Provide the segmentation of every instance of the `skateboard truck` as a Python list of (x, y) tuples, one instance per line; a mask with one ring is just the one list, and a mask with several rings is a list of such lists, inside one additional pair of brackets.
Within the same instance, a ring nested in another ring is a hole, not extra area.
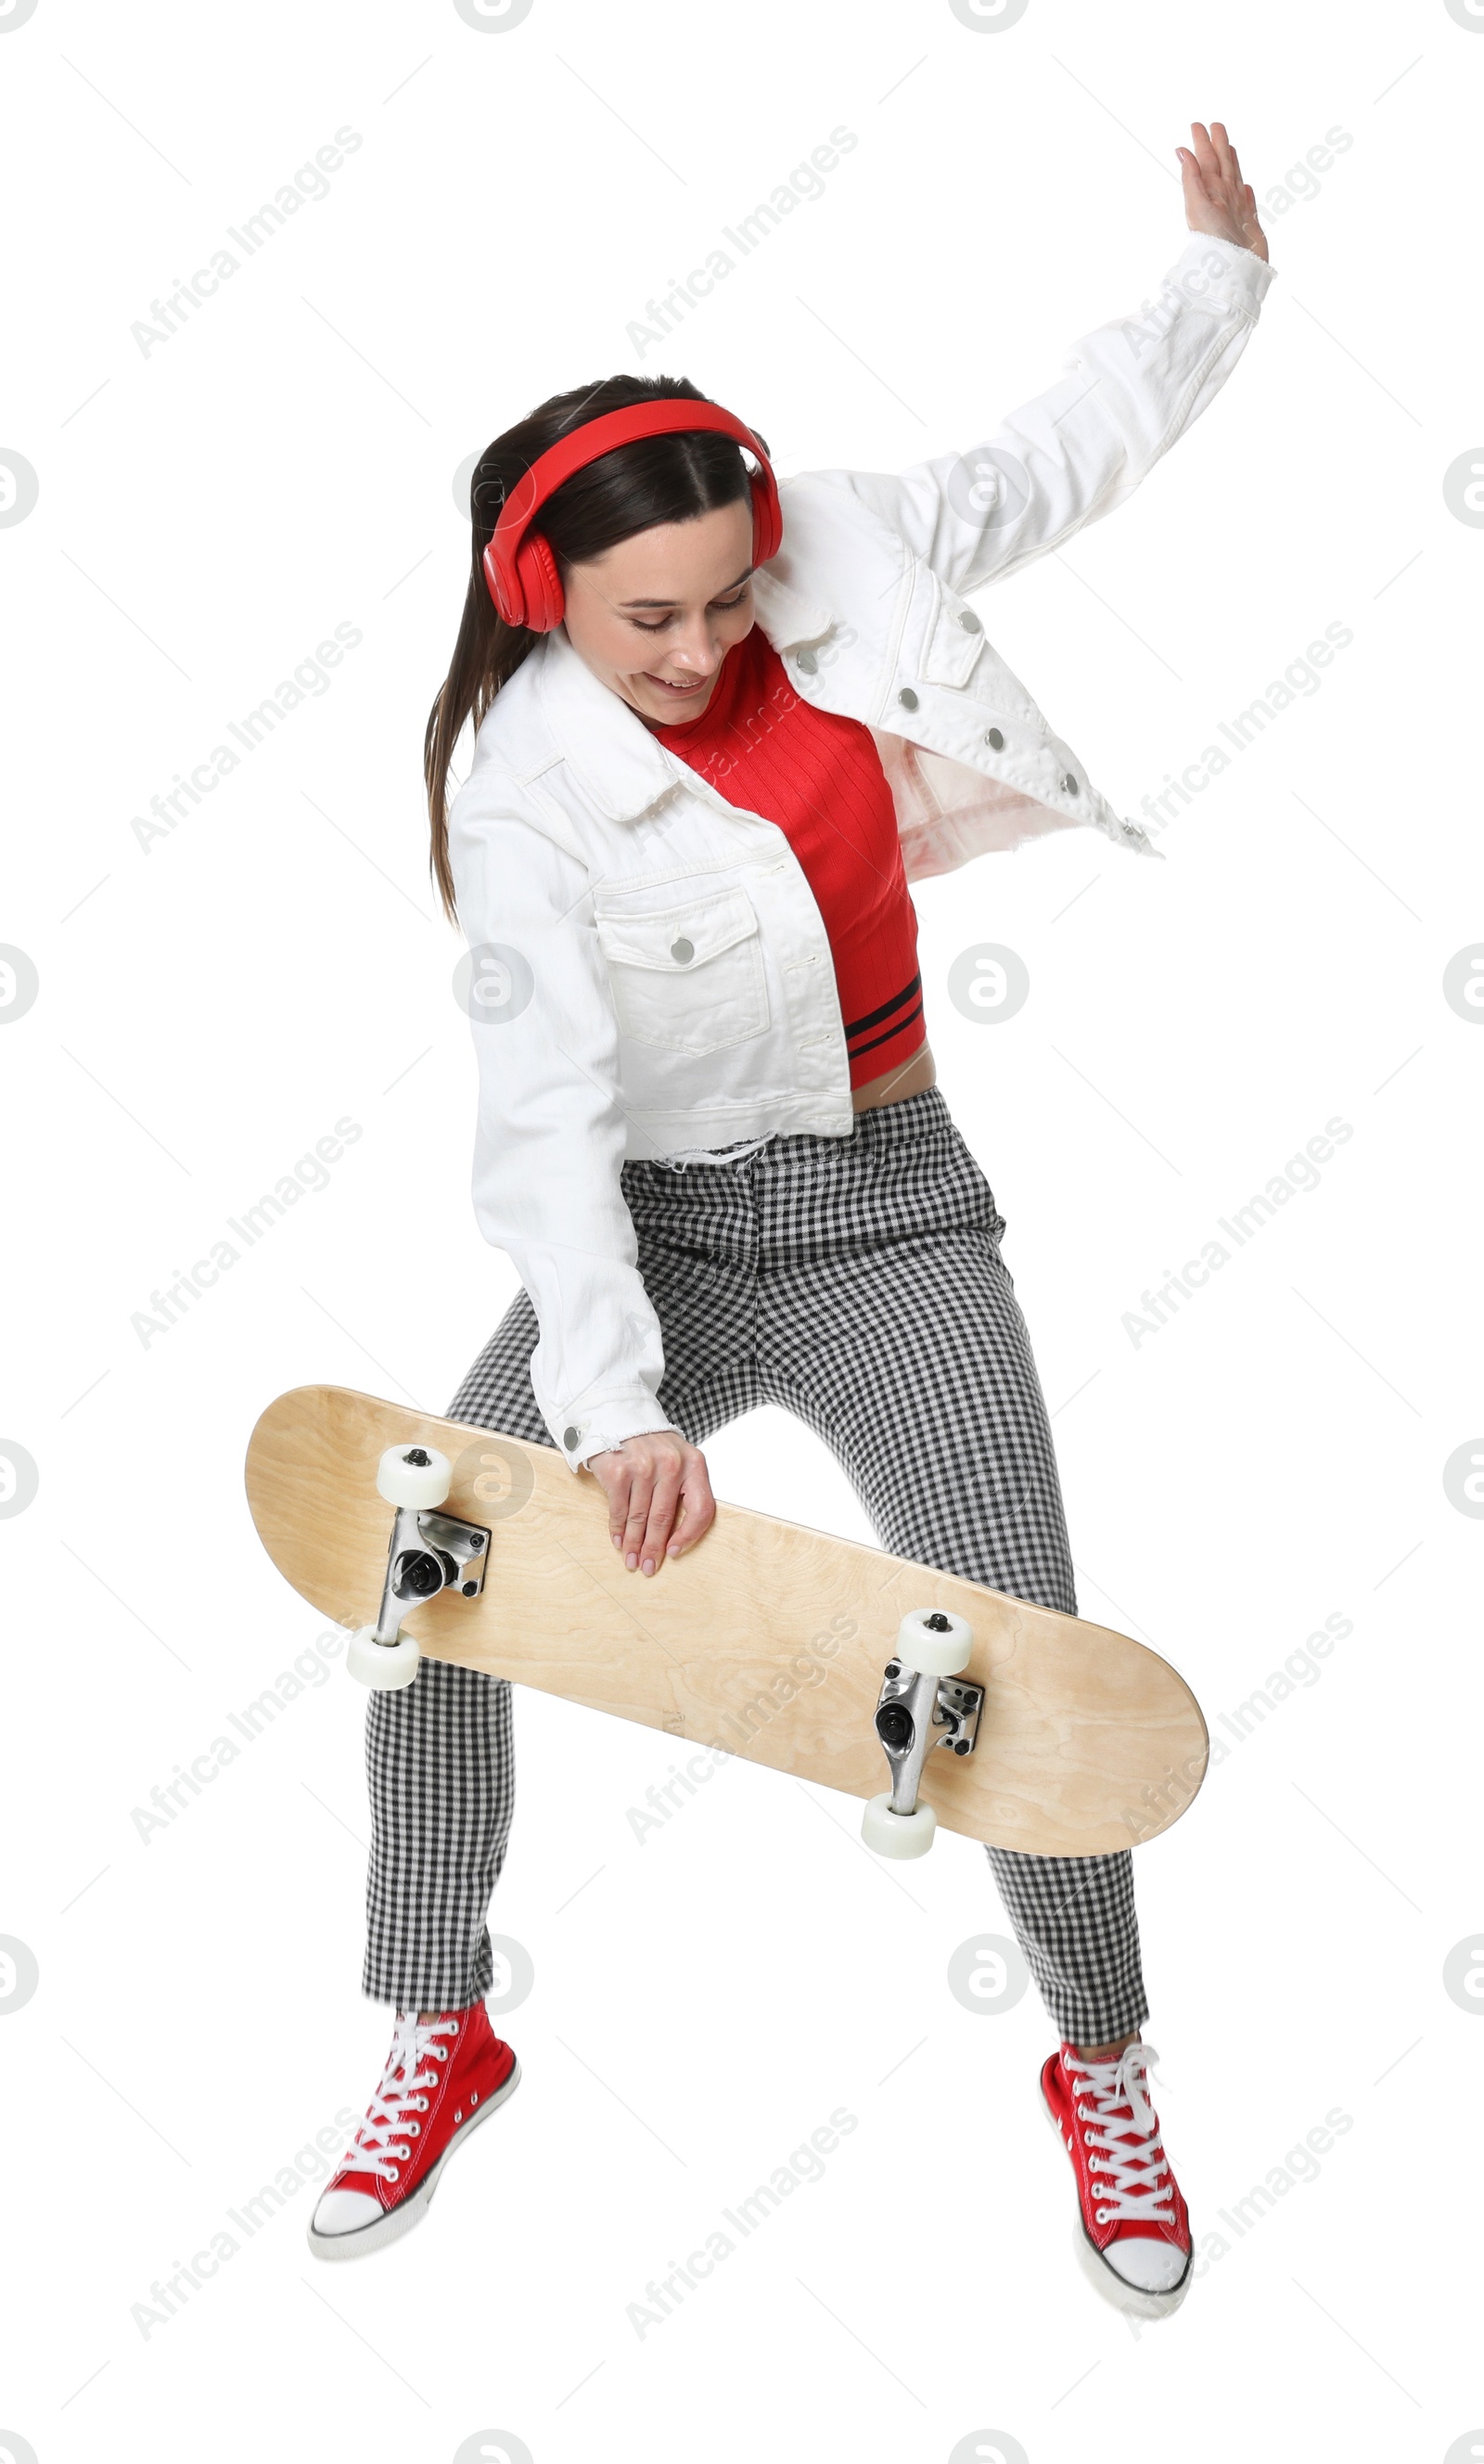
[(375, 1689), (398, 1689), (413, 1682), (421, 1653), (416, 1639), (400, 1631), (400, 1615), (448, 1589), (473, 1599), (484, 1590), (490, 1531), (441, 1512), (453, 1480), (449, 1459), (432, 1448), (406, 1444), (388, 1448), (379, 1459), (376, 1485), (381, 1496), (395, 1507), (381, 1608), (376, 1623), (353, 1634), (346, 1661), (351, 1677)]
[(933, 1807), (917, 1802), (917, 1791), (928, 1752), (945, 1749), (963, 1758), (975, 1749), (985, 1688), (961, 1678), (971, 1653), (972, 1630), (965, 1620), (946, 1611), (908, 1612), (900, 1625), (896, 1655), (886, 1667), (874, 1723), (892, 1775), (892, 1788), (867, 1801), (862, 1821), (862, 1839), (877, 1855), (893, 1859), (916, 1859), (930, 1847), (937, 1823)]

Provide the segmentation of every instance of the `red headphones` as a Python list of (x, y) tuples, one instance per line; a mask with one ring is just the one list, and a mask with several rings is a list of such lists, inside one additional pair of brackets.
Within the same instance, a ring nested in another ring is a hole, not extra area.
[(758, 469), (749, 476), (753, 518), (753, 563), (761, 566), (776, 554), (782, 539), (782, 515), (775, 479), (764, 450), (750, 429), (721, 406), (687, 398), (666, 398), (603, 413), (575, 430), (539, 455), (508, 496), (483, 556), (483, 571), (496, 609), (506, 623), (547, 633), (562, 622), (564, 595), (555, 556), (543, 533), (530, 527), (538, 509), (570, 475), (619, 446), (649, 436), (702, 429), (729, 435), (756, 457)]

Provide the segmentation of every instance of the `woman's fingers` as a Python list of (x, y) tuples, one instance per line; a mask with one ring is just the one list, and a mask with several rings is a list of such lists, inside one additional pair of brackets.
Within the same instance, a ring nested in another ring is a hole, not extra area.
[(591, 1459), (589, 1467), (604, 1488), (608, 1503), (611, 1540), (622, 1551), (627, 1570), (653, 1575), (667, 1552), (679, 1555), (695, 1543), (715, 1516), (704, 1457), (673, 1430), (636, 1437)]
[(674, 1519), (680, 1493), (681, 1470), (679, 1461), (663, 1461), (645, 1494), (632, 1496), (624, 1533), (623, 1550), (625, 1566), (650, 1576), (662, 1561)]
[(631, 1484), (620, 1537), (620, 1544), (626, 1567), (632, 1570), (639, 1565), (639, 1555), (648, 1520), (653, 1483), (650, 1477), (636, 1475)]
[(1182, 169), (1188, 223), (1192, 230), (1230, 238), (1266, 259), (1267, 243), (1259, 222), (1254, 190), (1243, 179), (1238, 156), (1223, 122), (1213, 121), (1208, 130), (1204, 123), (1190, 122), (1191, 148), (1177, 148)]
[(715, 1504), (704, 1457), (699, 1450), (692, 1450), (692, 1458), (683, 1476), (681, 1493), (681, 1512), (674, 1532), (668, 1543), (668, 1552), (672, 1557), (684, 1554), (700, 1539), (715, 1519)]
[(1196, 154), (1204, 174), (1225, 187), (1237, 177), (1235, 149), (1232, 146), (1224, 122), (1213, 121), (1208, 130), (1204, 123), (1191, 123)]
[(1197, 160), (1212, 201), (1227, 204), (1234, 214), (1240, 214), (1244, 196), (1251, 197), (1251, 191), (1245, 188), (1236, 149), (1230, 142), (1224, 123), (1213, 121), (1208, 134), (1201, 123), (1192, 123), (1192, 132), (1196, 137)]
[(1212, 203), (1230, 202), (1234, 177), (1234, 157), (1222, 123), (1213, 121), (1209, 132), (1204, 123), (1192, 122), (1190, 128), (1194, 165), (1200, 187)]

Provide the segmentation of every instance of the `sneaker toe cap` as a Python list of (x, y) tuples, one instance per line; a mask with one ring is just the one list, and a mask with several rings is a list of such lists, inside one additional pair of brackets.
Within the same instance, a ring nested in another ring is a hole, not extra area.
[(377, 2198), (365, 2193), (342, 2189), (331, 2189), (323, 2194), (314, 2213), (313, 2230), (317, 2236), (335, 2237), (353, 2233), (378, 2220), (384, 2211)]
[(1157, 2294), (1172, 2291), (1178, 2285), (1189, 2263), (1189, 2252), (1159, 2239), (1141, 2235), (1121, 2237), (1111, 2242), (1102, 2254), (1105, 2260), (1124, 2282), (1142, 2291)]

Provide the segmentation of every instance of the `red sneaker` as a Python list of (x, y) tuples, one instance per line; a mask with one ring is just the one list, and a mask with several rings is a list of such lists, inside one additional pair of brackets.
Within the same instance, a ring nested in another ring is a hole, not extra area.
[(321, 2195), (308, 2228), (309, 2248), (316, 2257), (335, 2260), (356, 2257), (380, 2248), (411, 2230), (426, 2212), (450, 2153), (512, 2093), (520, 2076), (513, 2049), (494, 2036), (482, 2001), (463, 2011), (447, 2012), (423, 2024), (414, 2013), (399, 2014), (382, 2081), (343, 2163)]
[(1189, 2285), (1192, 2253), (1188, 2210), (1163, 2150), (1159, 2123), (1147, 2095), (1147, 2072), (1159, 2057), (1149, 2045), (1136, 2041), (1118, 2059), (1087, 2062), (1067, 2043), (1042, 2066), (1040, 2085), (1048, 2115), (1072, 2158), (1080, 2202), (1080, 2258), (1099, 2290), (1118, 2306), (1153, 2319), (1177, 2308)]

